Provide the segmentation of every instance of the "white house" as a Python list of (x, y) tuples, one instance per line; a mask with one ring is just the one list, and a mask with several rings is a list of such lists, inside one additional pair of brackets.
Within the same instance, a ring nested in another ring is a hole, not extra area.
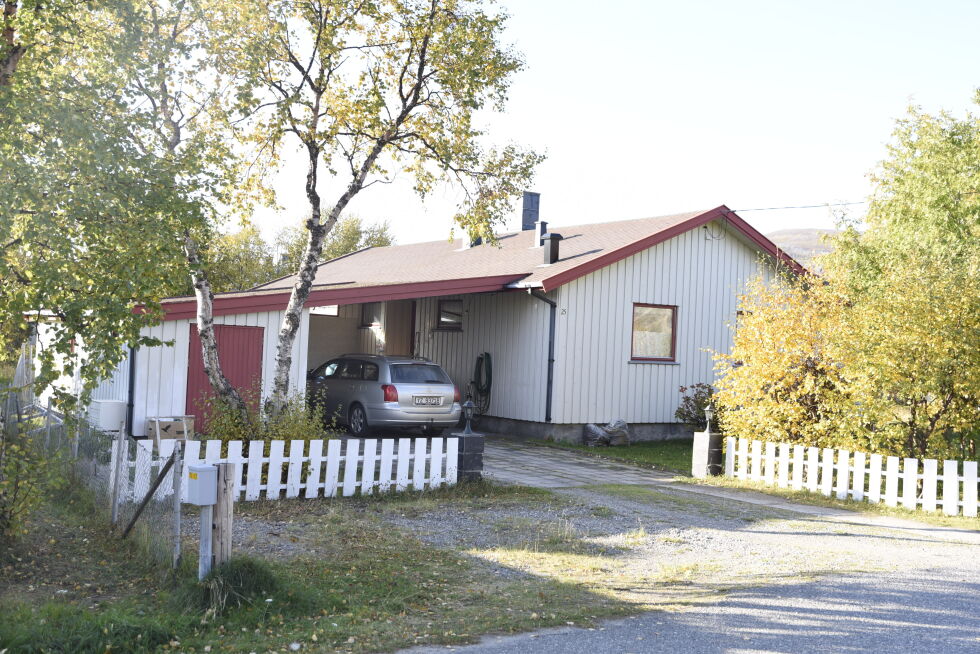
[[(352, 352), (415, 355), (441, 363), (465, 395), (469, 389), (478, 355), (492, 355), (492, 383), (481, 428), (561, 439), (578, 438), (583, 423), (625, 419), (639, 438), (664, 438), (680, 432), (673, 416), (680, 399), (679, 386), (714, 380), (712, 352), (728, 350), (738, 294), (749, 277), (782, 264), (799, 273), (803, 268), (727, 207), (661, 217), (555, 228), (550, 235), (536, 216), (536, 196), (525, 197), (524, 230), (500, 235), (497, 245), (442, 241), (367, 249), (321, 264), (294, 344), (291, 390), (303, 393), (307, 371), (334, 356)], [(195, 332), (193, 297), (165, 300), (166, 321), (147, 331), (174, 345), (140, 349), (97, 389), (94, 398), (121, 400), (131, 404), (131, 430), (143, 434), (146, 418), (196, 413), (197, 400), (206, 389)], [(216, 295), (214, 306), (222, 364), (233, 383), (268, 391), (271, 382), (277, 335), (293, 279), (285, 277), (246, 291)]]

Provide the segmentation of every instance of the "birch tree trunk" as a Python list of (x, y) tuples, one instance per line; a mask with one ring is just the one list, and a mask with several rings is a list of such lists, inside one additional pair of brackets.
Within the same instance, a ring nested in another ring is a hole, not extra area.
[(316, 186), (320, 152), (315, 144), (308, 143), (309, 165), (306, 184), (306, 192), (311, 208), (311, 217), (307, 222), (309, 236), (296, 282), (293, 286), (281, 325), (277, 346), (276, 365), (271, 392), (265, 406), (267, 415), (273, 417), (279, 415), (287, 401), (289, 390), (289, 375), (292, 365), (292, 351), (304, 307), (309, 295), (316, 274), (325, 236), (329, 233), (350, 201), (363, 188), (364, 182), (390, 138), (390, 130), (373, 147), (346, 190), (328, 214), (326, 221), (321, 224), (321, 202)]
[[(153, 41), (162, 44), (163, 48), (155, 65), (157, 76), (156, 84), (147, 84), (140, 87), (156, 111), (159, 122), (157, 127), (166, 156), (172, 160), (180, 160), (179, 148), (185, 143), (184, 131), (190, 124), (190, 119), (185, 115), (180, 92), (171, 91), (169, 62), (177, 50), (180, 36), (201, 18), (187, 15), (187, 0), (179, 0), (170, 6), (171, 12), (159, 12), (156, 4), (150, 7), (151, 32)], [(247, 406), (239, 392), (224, 375), (220, 361), (213, 319), (213, 292), (196, 241), (186, 230), (183, 235), (183, 247), (196, 298), (196, 320), (204, 370), (212, 390), (219, 401), (238, 414), (245, 425), (250, 423)]]
[[(376, 3), (302, 3), (302, 11), (279, 11), (274, 19), (287, 36), (294, 28), (303, 32), (304, 39), (279, 38), (269, 58), (277, 64), (265, 73), (264, 83), (277, 101), (276, 115), (271, 119), (274, 148), (283, 134), (294, 134), (305, 147), (309, 157), (305, 188), (309, 204), (308, 239), (280, 326), (270, 393), (265, 403), (266, 418), (275, 419), (287, 402), (295, 338), (314, 282), (325, 238), (353, 198), (374, 183), (389, 181), (393, 173), (376, 164), (384, 151), (392, 151), (392, 167), (410, 172), (417, 179), (416, 191), (423, 196), (441, 180), (462, 186), (466, 197), (456, 218), (462, 227), (490, 235), (490, 227), (510, 210), (511, 199), (528, 185), (540, 156), (511, 146), (500, 149), (480, 147), (481, 130), (471, 125), (474, 113), (485, 105), (502, 106), (511, 75), (522, 67), (522, 61), (501, 44), (502, 24), (499, 18), (485, 13), (479, 0), (409, 2), (402, 0), (383, 0)], [(317, 190), (317, 175), (321, 157), (333, 177), (339, 168), (349, 169), (348, 183), (332, 206), (322, 207)]]
[(203, 268), (196, 244), (191, 236), (185, 232), (184, 239), (184, 249), (191, 273), (196, 300), (196, 323), (201, 346), (204, 371), (212, 388), (220, 400), (226, 403), (230, 409), (238, 413), (247, 425), (249, 421), (247, 406), (237, 389), (231, 384), (223, 373), (218, 356), (218, 348), (213, 319), (213, 292)]
[(18, 10), (18, 2), (14, 0), (5, 0), (2, 17), (2, 32), (0, 32), (0, 86), (9, 85), (18, 63), (26, 51), (26, 46), (17, 43), (14, 25)]

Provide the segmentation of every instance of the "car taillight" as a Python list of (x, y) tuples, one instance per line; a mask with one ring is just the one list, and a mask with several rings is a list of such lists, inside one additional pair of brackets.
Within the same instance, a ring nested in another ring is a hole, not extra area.
[(383, 391), (384, 397), (384, 402), (398, 402), (398, 395), (397, 390), (395, 386), (390, 384), (383, 384), (381, 387)]
[(458, 387), (454, 386), (454, 402), (459, 403), (461, 400), (461, 395)]

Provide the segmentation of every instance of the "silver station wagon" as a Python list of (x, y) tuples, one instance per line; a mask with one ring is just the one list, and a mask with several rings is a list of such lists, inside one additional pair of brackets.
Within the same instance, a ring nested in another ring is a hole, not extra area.
[(445, 371), (438, 365), (427, 360), (406, 357), (359, 354), (350, 354), (330, 360), (309, 372), (307, 382), (307, 395), (310, 401), (323, 407), (326, 420), (336, 419), (338, 423), (346, 424), (355, 436), (367, 436), (379, 430), (395, 428), (422, 428), (423, 434), (430, 436), (441, 434), (444, 429), (457, 425), (461, 416), (460, 394)]

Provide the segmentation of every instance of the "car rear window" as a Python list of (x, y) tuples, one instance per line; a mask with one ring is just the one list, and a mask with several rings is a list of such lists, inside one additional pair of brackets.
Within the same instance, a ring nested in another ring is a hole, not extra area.
[(447, 374), (439, 366), (431, 364), (394, 364), (390, 366), (392, 382), (397, 383), (440, 383), (449, 384), (451, 382)]

